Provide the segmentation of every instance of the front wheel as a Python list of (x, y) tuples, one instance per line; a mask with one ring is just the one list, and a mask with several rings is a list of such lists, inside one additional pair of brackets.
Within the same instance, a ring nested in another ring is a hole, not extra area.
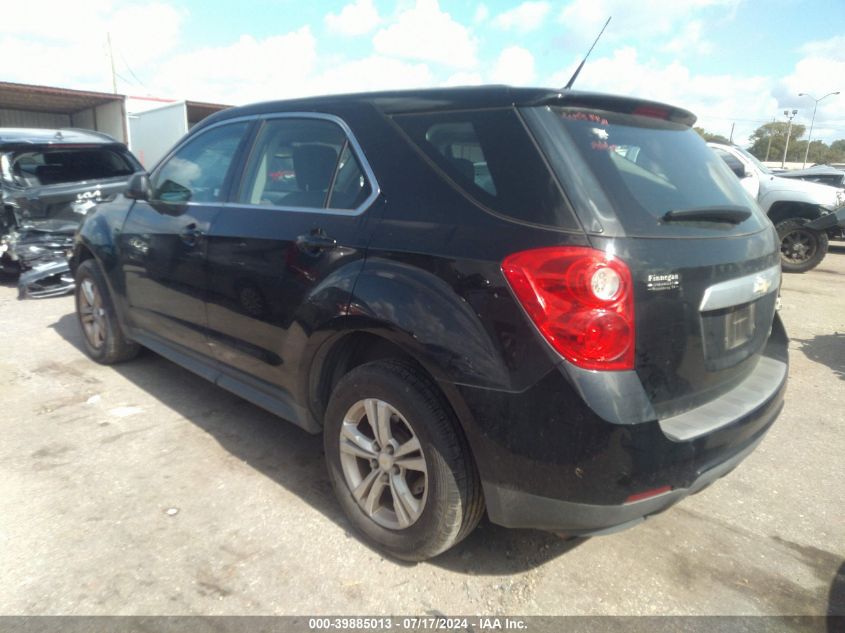
[(828, 250), (828, 236), (823, 232), (817, 231), (807, 227), (808, 220), (801, 218), (792, 218), (779, 223), (776, 227), (780, 241), (780, 245), (782, 269), (786, 272), (803, 273), (816, 267), (824, 258)]
[(101, 364), (111, 364), (129, 360), (138, 354), (139, 346), (125, 337), (121, 329), (109, 291), (103, 274), (95, 260), (89, 259), (82, 262), (76, 270), (75, 281), (75, 298), (77, 315), (82, 333), (83, 347), (89, 357)]
[(413, 366), (395, 361), (377, 361), (357, 367), (338, 381), (327, 409), (324, 427), (324, 445), (330, 478), (340, 503), (350, 520), (370, 541), (397, 558), (416, 561), (433, 557), (454, 545), (475, 528), (484, 510), (480, 483), (465, 440), (458, 430), (454, 417), (431, 384)]

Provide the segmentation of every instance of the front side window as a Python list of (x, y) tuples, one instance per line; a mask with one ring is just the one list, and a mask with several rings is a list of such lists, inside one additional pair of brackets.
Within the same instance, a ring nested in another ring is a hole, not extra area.
[(245, 171), (245, 177), (236, 200), (245, 204), (296, 208), (319, 209), (327, 207), (337, 209), (355, 209), (370, 195), (371, 188), (343, 130), (332, 122), (319, 119), (282, 118), (265, 122), (259, 133)]
[(201, 134), (178, 149), (162, 166), (153, 177), (153, 200), (174, 204), (193, 202), (205, 203), (221, 201), (224, 194), (224, 184), (233, 159), (248, 126), (248, 122), (239, 122), (213, 128)]

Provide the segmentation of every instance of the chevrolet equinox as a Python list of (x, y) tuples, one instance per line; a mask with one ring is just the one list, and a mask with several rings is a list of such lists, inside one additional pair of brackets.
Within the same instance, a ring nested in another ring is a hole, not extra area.
[(756, 447), (782, 408), (788, 366), (786, 334), (775, 309), (780, 284), (779, 241), (773, 226), (722, 161), (692, 129), (693, 114), (670, 105), (594, 93), (488, 86), (335, 96), (257, 104), (226, 110), (201, 122), (150, 172), (133, 175), (125, 194), (91, 209), (76, 237), (73, 258), (77, 310), (86, 352), (100, 364), (129, 360), (142, 345), (312, 433), (323, 433), (327, 466), (339, 503), (362, 535), (396, 557), (418, 561), (439, 554), (468, 535), (483, 515), (503, 526), (590, 535), (621, 530), (665, 509), (729, 472)]

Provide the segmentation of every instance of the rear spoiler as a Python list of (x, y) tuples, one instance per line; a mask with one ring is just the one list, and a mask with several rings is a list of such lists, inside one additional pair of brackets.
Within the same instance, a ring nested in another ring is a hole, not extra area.
[(664, 103), (614, 95), (569, 91), (550, 92), (550, 93), (526, 105), (571, 107), (591, 109), (644, 116), (666, 120), (692, 127), (698, 118), (688, 110), (669, 105)]

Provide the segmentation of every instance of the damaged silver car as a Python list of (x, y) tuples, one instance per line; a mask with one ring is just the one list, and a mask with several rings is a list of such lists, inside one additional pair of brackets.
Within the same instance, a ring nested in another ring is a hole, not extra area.
[(102, 133), (78, 129), (34, 129), (0, 128), (0, 190), (2, 194), (2, 212), (0, 216), (0, 270), (5, 274), (19, 277), (19, 296), (37, 298), (59, 295), (73, 290), (73, 279), (67, 264), (68, 252), (72, 245), (73, 235), (87, 212), (98, 203), (111, 200), (125, 189), (131, 175), (144, 169), (125, 145)]

